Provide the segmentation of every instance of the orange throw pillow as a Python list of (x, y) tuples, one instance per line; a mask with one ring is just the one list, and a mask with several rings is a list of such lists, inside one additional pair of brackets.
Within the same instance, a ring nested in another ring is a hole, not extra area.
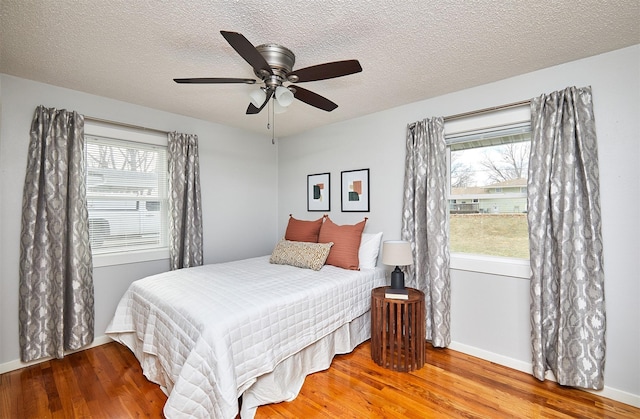
[(366, 217), (362, 222), (352, 225), (337, 225), (327, 217), (320, 230), (318, 242), (323, 243), (333, 242), (334, 244), (331, 248), (326, 264), (352, 270), (359, 270), (359, 258), (358, 253), (362, 235), (367, 219)]
[(323, 217), (314, 221), (297, 220), (290, 215), (288, 225), (285, 234), (285, 239), (289, 241), (308, 242), (317, 243), (320, 230), (323, 223)]

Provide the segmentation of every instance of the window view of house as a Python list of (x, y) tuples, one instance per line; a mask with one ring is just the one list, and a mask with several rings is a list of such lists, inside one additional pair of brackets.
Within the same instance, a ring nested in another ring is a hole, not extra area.
[(110, 253), (166, 247), (167, 243), (167, 207), (166, 149), (162, 147), (98, 137), (87, 136), (86, 141), (87, 173), (87, 198), (91, 245), (94, 254)]
[(526, 191), (528, 162), (530, 147), (530, 132), (515, 133), (511, 130), (498, 130), (480, 135), (460, 136), (450, 143), (450, 177), (449, 202), (450, 224), (450, 252), (468, 253), (506, 257), (529, 258)]

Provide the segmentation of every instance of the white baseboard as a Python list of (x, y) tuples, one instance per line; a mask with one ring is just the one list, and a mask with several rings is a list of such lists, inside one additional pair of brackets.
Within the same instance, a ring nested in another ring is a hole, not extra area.
[[(450, 349), (470, 355), (479, 358), (520, 371), (530, 374), (532, 373), (533, 368), (531, 363), (526, 362), (511, 358), (475, 347), (455, 342), (452, 342), (449, 346)], [(599, 391), (592, 390), (580, 389), (594, 394), (636, 407), (640, 407), (640, 396), (610, 387), (605, 385), (604, 389)], [(548, 372), (545, 378), (554, 381), (556, 381), (552, 373)]]
[[(7, 363), (0, 364), (0, 374), (1, 374), (34, 365), (54, 359), (53, 357), (48, 357), (37, 360), (29, 362), (23, 362), (18, 359), (13, 361), (5, 362)], [(65, 355), (84, 350), (105, 344), (114, 341), (109, 337), (105, 335), (93, 339), (95, 340), (89, 345), (78, 350), (65, 352)]]

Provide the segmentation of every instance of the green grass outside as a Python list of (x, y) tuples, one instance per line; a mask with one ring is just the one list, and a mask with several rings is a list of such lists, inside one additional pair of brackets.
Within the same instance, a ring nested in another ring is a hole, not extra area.
[(450, 214), (450, 252), (456, 252), (469, 253), (529, 259), (528, 227), (526, 214)]

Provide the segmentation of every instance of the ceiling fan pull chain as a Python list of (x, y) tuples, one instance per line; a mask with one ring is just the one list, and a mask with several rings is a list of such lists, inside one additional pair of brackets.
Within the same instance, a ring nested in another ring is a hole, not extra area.
[(274, 146), (275, 142), (275, 99), (276, 101), (275, 95), (271, 104), (270, 102), (270, 114), (272, 121), (273, 128), (272, 131), (272, 143)]

